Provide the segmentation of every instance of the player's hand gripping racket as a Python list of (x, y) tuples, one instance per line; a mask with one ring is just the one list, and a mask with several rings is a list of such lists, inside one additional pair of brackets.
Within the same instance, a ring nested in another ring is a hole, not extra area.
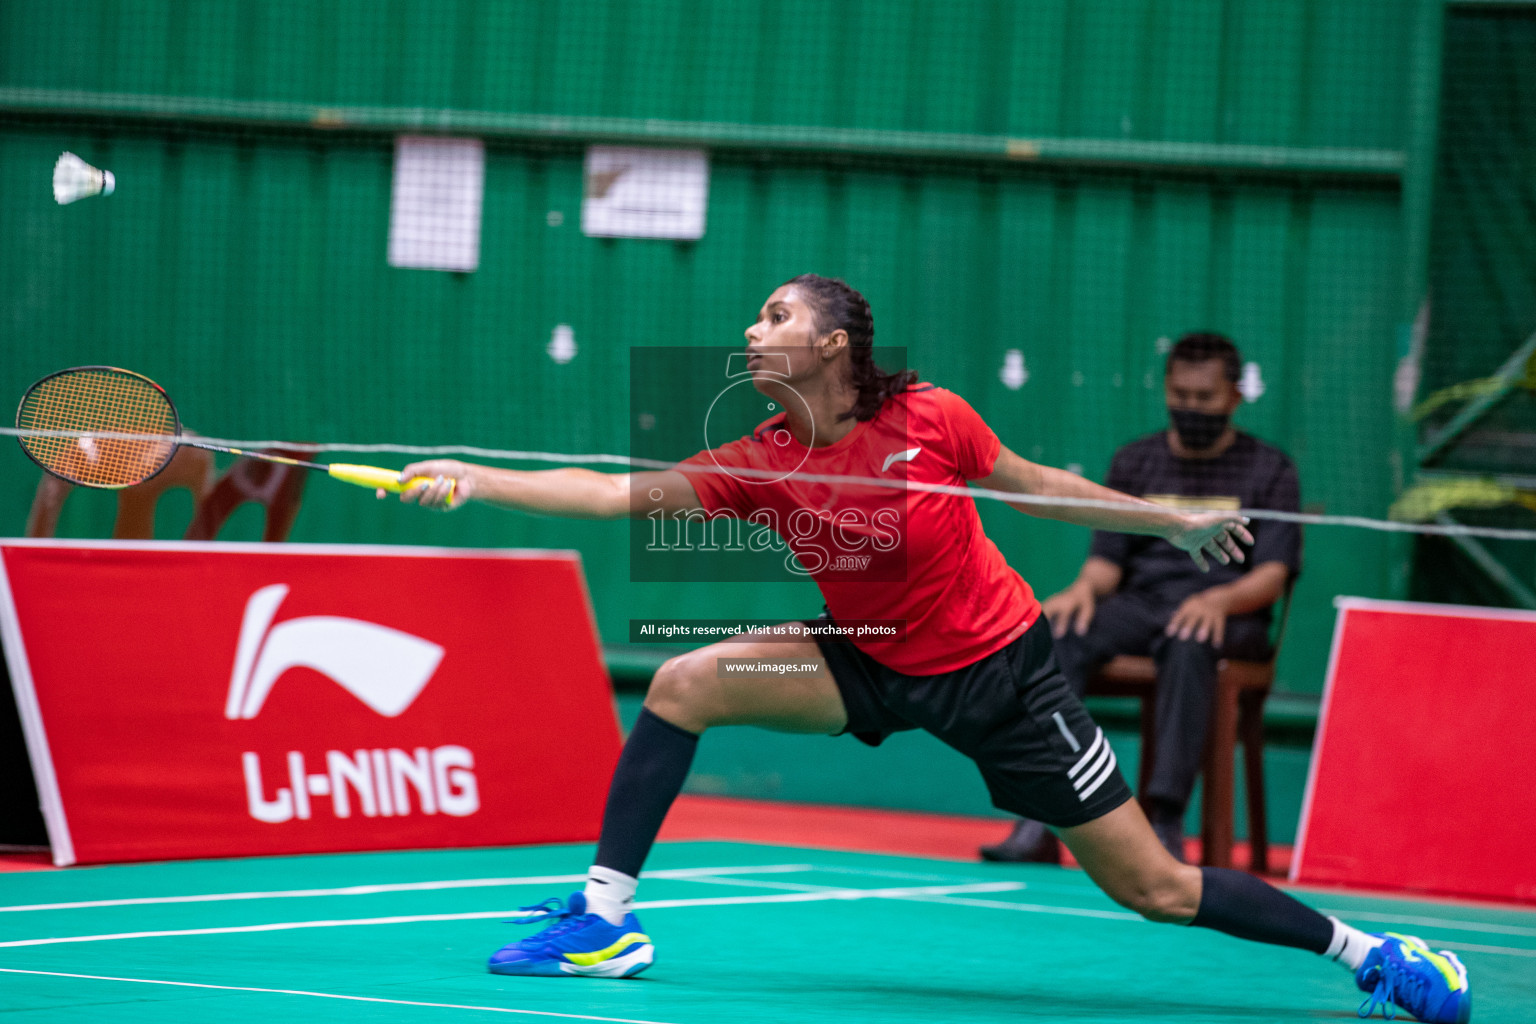
[[(432, 478), (418, 477), (401, 483), (397, 471), (362, 465), (316, 463), (207, 443), (183, 436), (177, 411), (165, 390), (144, 375), (108, 366), (83, 366), (60, 371), (35, 382), (23, 396), (16, 417), (20, 445), (25, 453), (45, 470), (72, 483), (95, 488), (119, 489), (139, 484), (160, 472), (171, 460), (179, 446), (184, 445), (323, 472), (338, 480), (364, 487), (399, 493), (433, 483)], [(450, 484), (448, 507), (453, 505), (454, 491)]]

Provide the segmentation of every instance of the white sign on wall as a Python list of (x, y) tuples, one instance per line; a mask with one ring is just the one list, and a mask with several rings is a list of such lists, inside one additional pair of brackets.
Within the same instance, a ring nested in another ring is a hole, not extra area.
[(484, 147), (480, 139), (419, 136), (398, 136), (396, 144), (388, 250), (389, 265), (399, 267), (471, 272), (478, 267), (481, 215), (484, 185)]
[(653, 238), (695, 240), (704, 235), (708, 187), (708, 159), (705, 151), (628, 147), (594, 146), (587, 149), (581, 230), (588, 236)]

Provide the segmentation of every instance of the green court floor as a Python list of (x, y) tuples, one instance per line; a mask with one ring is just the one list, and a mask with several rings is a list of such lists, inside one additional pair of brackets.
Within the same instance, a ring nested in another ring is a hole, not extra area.
[[(1308, 954), (1242, 943), (1208, 932), (1147, 924), (1111, 904), (1078, 872), (1046, 867), (988, 865), (728, 843), (676, 843), (659, 846), (640, 893), (642, 919), (659, 952), (649, 973), (628, 981), (502, 978), (484, 973), (484, 956), (525, 931), (500, 920), (509, 910), (575, 889), (592, 850), (587, 846), (323, 856), (123, 866), (0, 875), (0, 1016), (9, 1022), (379, 1021), (610, 1020), (706, 1024), (741, 1021), (932, 1022), (1314, 1021), (1352, 1019), (1359, 997), (1343, 970)], [(1316, 892), (1302, 898), (1374, 931), (1393, 924), (1461, 952), (1472, 973), (1477, 1023), (1536, 1020), (1536, 911)]]

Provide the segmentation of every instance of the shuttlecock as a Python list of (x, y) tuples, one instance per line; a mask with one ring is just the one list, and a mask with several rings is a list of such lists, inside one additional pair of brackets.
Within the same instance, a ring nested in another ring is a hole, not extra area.
[(115, 190), (115, 179), (112, 172), (95, 168), (73, 153), (65, 152), (59, 158), (55, 165), (53, 177), (53, 192), (57, 203), (63, 205), (98, 194), (109, 195)]

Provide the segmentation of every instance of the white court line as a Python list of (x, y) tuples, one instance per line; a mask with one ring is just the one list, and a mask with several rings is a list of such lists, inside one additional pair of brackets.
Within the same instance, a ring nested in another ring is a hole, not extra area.
[[(1001, 901), (968, 899), (952, 895), (914, 895), (892, 896), (886, 898), (938, 904), (968, 906), (1067, 916), (1115, 920), (1142, 921), (1141, 915), (1128, 912), (1017, 903)], [(832, 892), (835, 887), (822, 886), (800, 883), (762, 882), (721, 877), (691, 879), (696, 883), (778, 889), (803, 892)], [(1011, 889), (991, 891), (1017, 891), (1027, 888), (1026, 883), (1016, 882)]]
[(147, 984), (210, 990), (290, 995), (370, 1003), (431, 1008), (442, 1008), (605, 1022), (612, 1024), (664, 1024), (659, 1022), (634, 1019), (500, 1007), (405, 1000), (296, 990), (197, 983), (152, 979), (118, 977), (47, 971), (0, 968), (2, 973)]
[[(845, 890), (847, 886), (832, 886), (800, 883), (761, 881), (720, 876), (689, 879), (696, 884), (705, 884), (770, 889), (801, 892), (827, 892)], [(1023, 883), (1018, 883), (1019, 887), (1023, 888)]]
[(1020, 912), (1111, 920), (1143, 922), (1144, 918), (1132, 912), (1063, 907), (1002, 901), (970, 899), (953, 896), (914, 896), (904, 897), (909, 901), (998, 909)]
[(792, 892), (766, 896), (741, 896), (645, 901), (634, 903), (635, 910), (686, 907), (815, 902), (834, 900), (853, 901), (867, 899), (882, 899), (901, 900), (923, 896), (942, 897), (952, 894), (1015, 891), (1023, 888), (1023, 883), (1007, 881), (966, 884), (866, 889), (837, 889), (803, 892)]
[[(516, 915), (516, 909), (448, 914), (409, 915), (356, 919), (343, 919), (272, 923), (251, 925), (38, 938), (0, 942), (0, 948), (7, 948), (145, 938), (265, 932), (317, 928), (397, 924), (504, 918)], [(913, 895), (943, 895), (958, 893), (1011, 891), (1022, 886), (1016, 881), (961, 885), (871, 889), (841, 889), (819, 892), (798, 892), (772, 895), (650, 901), (633, 904), (635, 910), (683, 907), (869, 899), (874, 898), (898, 899)]]
[[(816, 902), (838, 900), (887, 899), (937, 903), (1041, 914), (1123, 920), (1141, 920), (1136, 914), (964, 898), (960, 894), (1023, 890), (1024, 882), (995, 882), (960, 885), (865, 889), (839, 889), (790, 892), (772, 895), (641, 901), (633, 906), (637, 910), (695, 907)], [(126, 939), (262, 932), (332, 927), (384, 925), (513, 917), (516, 910), (449, 914), (394, 916), (377, 918), (275, 923), (256, 925), (43, 938), (0, 942), (0, 948), (121, 940)], [(1426, 941), (1467, 951), (1536, 958), (1536, 950), (1499, 946), (1479, 945), (1438, 939)], [(785, 883), (772, 883), (777, 888)]]
[(1453, 920), (1434, 917), (1419, 917), (1397, 916), (1353, 909), (1349, 910), (1324, 910), (1319, 912), (1344, 920), (1352, 917), (1364, 920), (1381, 921), (1403, 926), (1416, 925), (1526, 937), (1536, 937), (1536, 928), (1488, 923)]
[[(838, 866), (818, 864), (813, 866), (814, 870), (819, 873), (839, 874), (896, 879), (911, 881), (924, 881), (936, 883), (947, 882), (958, 882), (963, 879), (954, 875), (910, 872), (897, 870)], [(973, 876), (967, 880), (980, 881)]]
[[(873, 898), (939, 903), (1054, 915), (1092, 917), (1120, 920), (1142, 920), (1139, 915), (1126, 912), (1092, 910), (958, 898), (956, 894), (963, 892), (1017, 891), (1023, 883), (983, 883), (971, 886), (935, 886), (898, 889), (859, 889), (804, 893), (796, 892), (773, 896), (748, 896), (639, 902), (634, 905), (636, 910), (681, 907), (779, 903), (812, 902), (837, 899), (850, 900)], [(1447, 942), (1443, 944), (1459, 949), (1523, 957), (1536, 956), (1536, 950)], [(0, 943), (1, 947), (15, 943)]]
[(1424, 941), (1432, 946), (1441, 946), (1457, 951), (1481, 952), (1530, 958), (1536, 958), (1536, 950), (1462, 943), (1455, 940), (1435, 939), (1425, 939)]
[[(263, 899), (369, 895), (394, 892), (429, 891), (468, 888), (580, 883), (586, 880), (586, 873), (575, 874), (433, 881), (408, 883), (391, 883), (330, 888), (185, 895), (181, 896), (126, 898), (4, 906), (0, 906), (0, 912), (19, 912), (123, 906), (252, 900)], [(817, 870), (812, 864), (780, 864), (776, 865), (674, 869), (642, 872), (642, 879), (686, 879), (727, 874), (756, 874), (799, 873)]]
[(216, 927), (174, 930), (157, 930), (77, 936), (53, 937), (0, 942), (0, 948), (150, 938), (262, 932), (331, 927), (380, 925), (503, 918), (513, 917), (518, 911), (498, 911), (426, 915), (409, 915), (356, 919), (321, 920), (300, 922), (281, 922), (257, 925)]

